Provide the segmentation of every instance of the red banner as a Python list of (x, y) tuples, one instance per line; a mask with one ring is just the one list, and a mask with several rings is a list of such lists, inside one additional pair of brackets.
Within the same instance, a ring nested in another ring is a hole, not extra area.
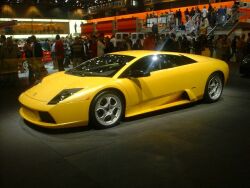
[(101, 22), (97, 23), (96, 28), (98, 32), (103, 33), (101, 32), (106, 33), (112, 33), (113, 28), (111, 27), (113, 27), (112, 22), (113, 21), (103, 21), (105, 22)]
[(80, 27), (82, 27), (82, 34), (87, 34), (95, 32), (94, 31), (94, 24), (92, 23), (86, 23), (88, 24), (84, 24)]
[(136, 18), (130, 18), (126, 19), (122, 19), (117, 21), (117, 31), (122, 32), (131, 32), (136, 31)]

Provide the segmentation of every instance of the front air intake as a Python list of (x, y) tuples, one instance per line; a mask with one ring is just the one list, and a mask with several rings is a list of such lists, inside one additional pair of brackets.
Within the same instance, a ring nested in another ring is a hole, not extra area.
[(41, 121), (47, 123), (51, 123), (55, 124), (56, 123), (52, 116), (47, 112), (39, 112), (39, 114)]

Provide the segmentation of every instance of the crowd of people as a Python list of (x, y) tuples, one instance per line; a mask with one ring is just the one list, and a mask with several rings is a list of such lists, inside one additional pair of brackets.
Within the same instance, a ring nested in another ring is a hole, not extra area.
[(127, 50), (150, 50), (167, 51), (200, 54), (206, 49), (210, 51), (210, 56), (229, 62), (231, 58), (236, 58), (236, 62), (240, 62), (245, 55), (250, 52), (250, 32), (247, 37), (244, 33), (240, 36), (235, 36), (231, 39), (225, 35), (221, 35), (216, 37), (203, 35), (201, 34), (193, 38), (185, 35), (181, 35), (177, 37), (174, 33), (162, 34), (156, 35), (152, 33), (147, 33), (144, 38), (138, 39), (133, 43), (129, 36), (126, 37), (122, 40), (117, 40), (114, 35), (110, 38), (100, 34), (89, 37), (82, 38), (78, 37), (72, 38), (62, 38), (57, 34), (55, 40), (46, 40), (39, 43), (35, 36), (32, 36), (27, 39), (21, 50), (18, 46), (18, 41), (14, 41), (11, 37), (7, 38), (2, 34), (1, 39), (0, 54), (2, 67), (11, 67), (16, 66), (18, 59), (22, 57), (23, 52), (30, 65), (31, 76), (34, 76), (38, 78), (45, 73), (44, 66), (41, 62), (41, 59), (43, 55), (43, 50), (50, 51), (52, 58), (54, 68), (62, 71), (70, 65), (74, 67), (86, 60), (103, 55), (111, 52)]
[[(17, 72), (17, 63), (20, 62), (21, 57), (25, 57), (29, 65), (29, 73), (30, 83), (46, 74), (46, 70), (41, 62), (44, 50), (49, 51), (52, 58), (54, 69), (61, 71), (70, 66), (74, 67), (80, 64), (84, 61), (92, 58), (101, 56), (107, 53), (118, 51), (131, 50), (152, 50), (190, 53), (202, 55), (205, 50), (210, 51), (209, 56), (218, 58), (228, 62), (233, 60), (240, 63), (244, 57), (250, 52), (250, 32), (248, 35), (234, 36), (230, 38), (225, 35), (214, 36), (212, 35), (207, 35), (207, 32), (202, 32), (202, 28), (205, 23), (212, 25), (224, 23), (229, 18), (233, 16), (233, 12), (237, 10), (236, 4), (232, 8), (222, 7), (216, 10), (210, 4), (208, 8), (205, 7), (201, 10), (197, 7), (190, 10), (186, 9), (184, 13), (186, 21), (186, 27), (192, 22), (197, 23), (197, 28), (195, 34), (190, 34), (186, 32), (177, 34), (178, 31), (163, 33), (158, 32), (157, 25), (153, 24), (152, 28), (152, 32), (145, 34), (145, 37), (141, 37), (132, 42), (131, 37), (125, 34), (123, 39), (118, 39), (114, 36), (106, 36), (101, 33), (89, 36), (81, 37), (71, 37), (61, 38), (60, 35), (56, 35), (55, 39), (38, 41), (34, 35), (23, 41), (18, 40), (14, 40), (10, 37), (7, 38), (3, 35), (1, 35), (0, 42), (0, 66), (2, 70), (16, 70), (13, 72)], [(172, 24), (179, 27), (183, 25), (182, 20), (182, 13), (177, 10), (176, 15), (170, 12), (160, 16), (174, 17), (168, 20), (166, 24), (172, 25), (171, 20), (177, 20)], [(148, 17), (152, 17), (156, 15), (148, 15)], [(195, 20), (192, 19), (195, 15)]]
[(214, 28), (217, 25), (222, 25), (226, 23), (230, 18), (230, 22), (234, 22), (237, 21), (238, 4), (235, 2), (232, 7), (222, 6), (222, 4), (219, 8), (213, 7), (209, 2), (208, 6), (204, 6), (201, 10), (198, 6), (190, 8), (191, 9), (186, 8), (186, 10), (182, 12), (180, 8), (174, 12), (170, 8), (170, 10), (160, 14), (161, 15), (151, 14), (147, 14), (146, 18), (147, 22), (146, 26), (150, 24), (154, 27), (156, 23), (151, 23), (151, 21), (156, 19), (158, 23), (168, 31), (175, 30), (180, 30), (195, 34), (207, 34), (208, 30), (208, 27)]

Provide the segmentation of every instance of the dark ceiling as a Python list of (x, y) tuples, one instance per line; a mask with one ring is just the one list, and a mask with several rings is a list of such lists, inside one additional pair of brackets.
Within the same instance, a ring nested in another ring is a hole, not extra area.
[(77, 8), (75, 7), (83, 8), (87, 8), (93, 6), (105, 4), (110, 3), (114, 0), (1, 0), (0, 2), (1, 4), (24, 5), (28, 5), (26, 4), (33, 5), (31, 4), (38, 5), (56, 6), (61, 6), (71, 8)]

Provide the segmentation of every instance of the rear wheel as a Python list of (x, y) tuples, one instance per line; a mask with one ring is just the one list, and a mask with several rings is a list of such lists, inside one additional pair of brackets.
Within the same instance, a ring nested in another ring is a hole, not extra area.
[(206, 102), (211, 102), (209, 103), (215, 102), (219, 100), (222, 94), (223, 88), (223, 77), (218, 73), (212, 73), (214, 74), (210, 75), (207, 81), (204, 96), (204, 98)]
[(99, 128), (107, 128), (112, 127), (118, 124), (119, 124), (123, 114), (124, 108), (122, 97), (116, 92), (112, 91), (103, 91), (95, 97), (91, 106), (90, 113), (90, 121), (93, 126)]

